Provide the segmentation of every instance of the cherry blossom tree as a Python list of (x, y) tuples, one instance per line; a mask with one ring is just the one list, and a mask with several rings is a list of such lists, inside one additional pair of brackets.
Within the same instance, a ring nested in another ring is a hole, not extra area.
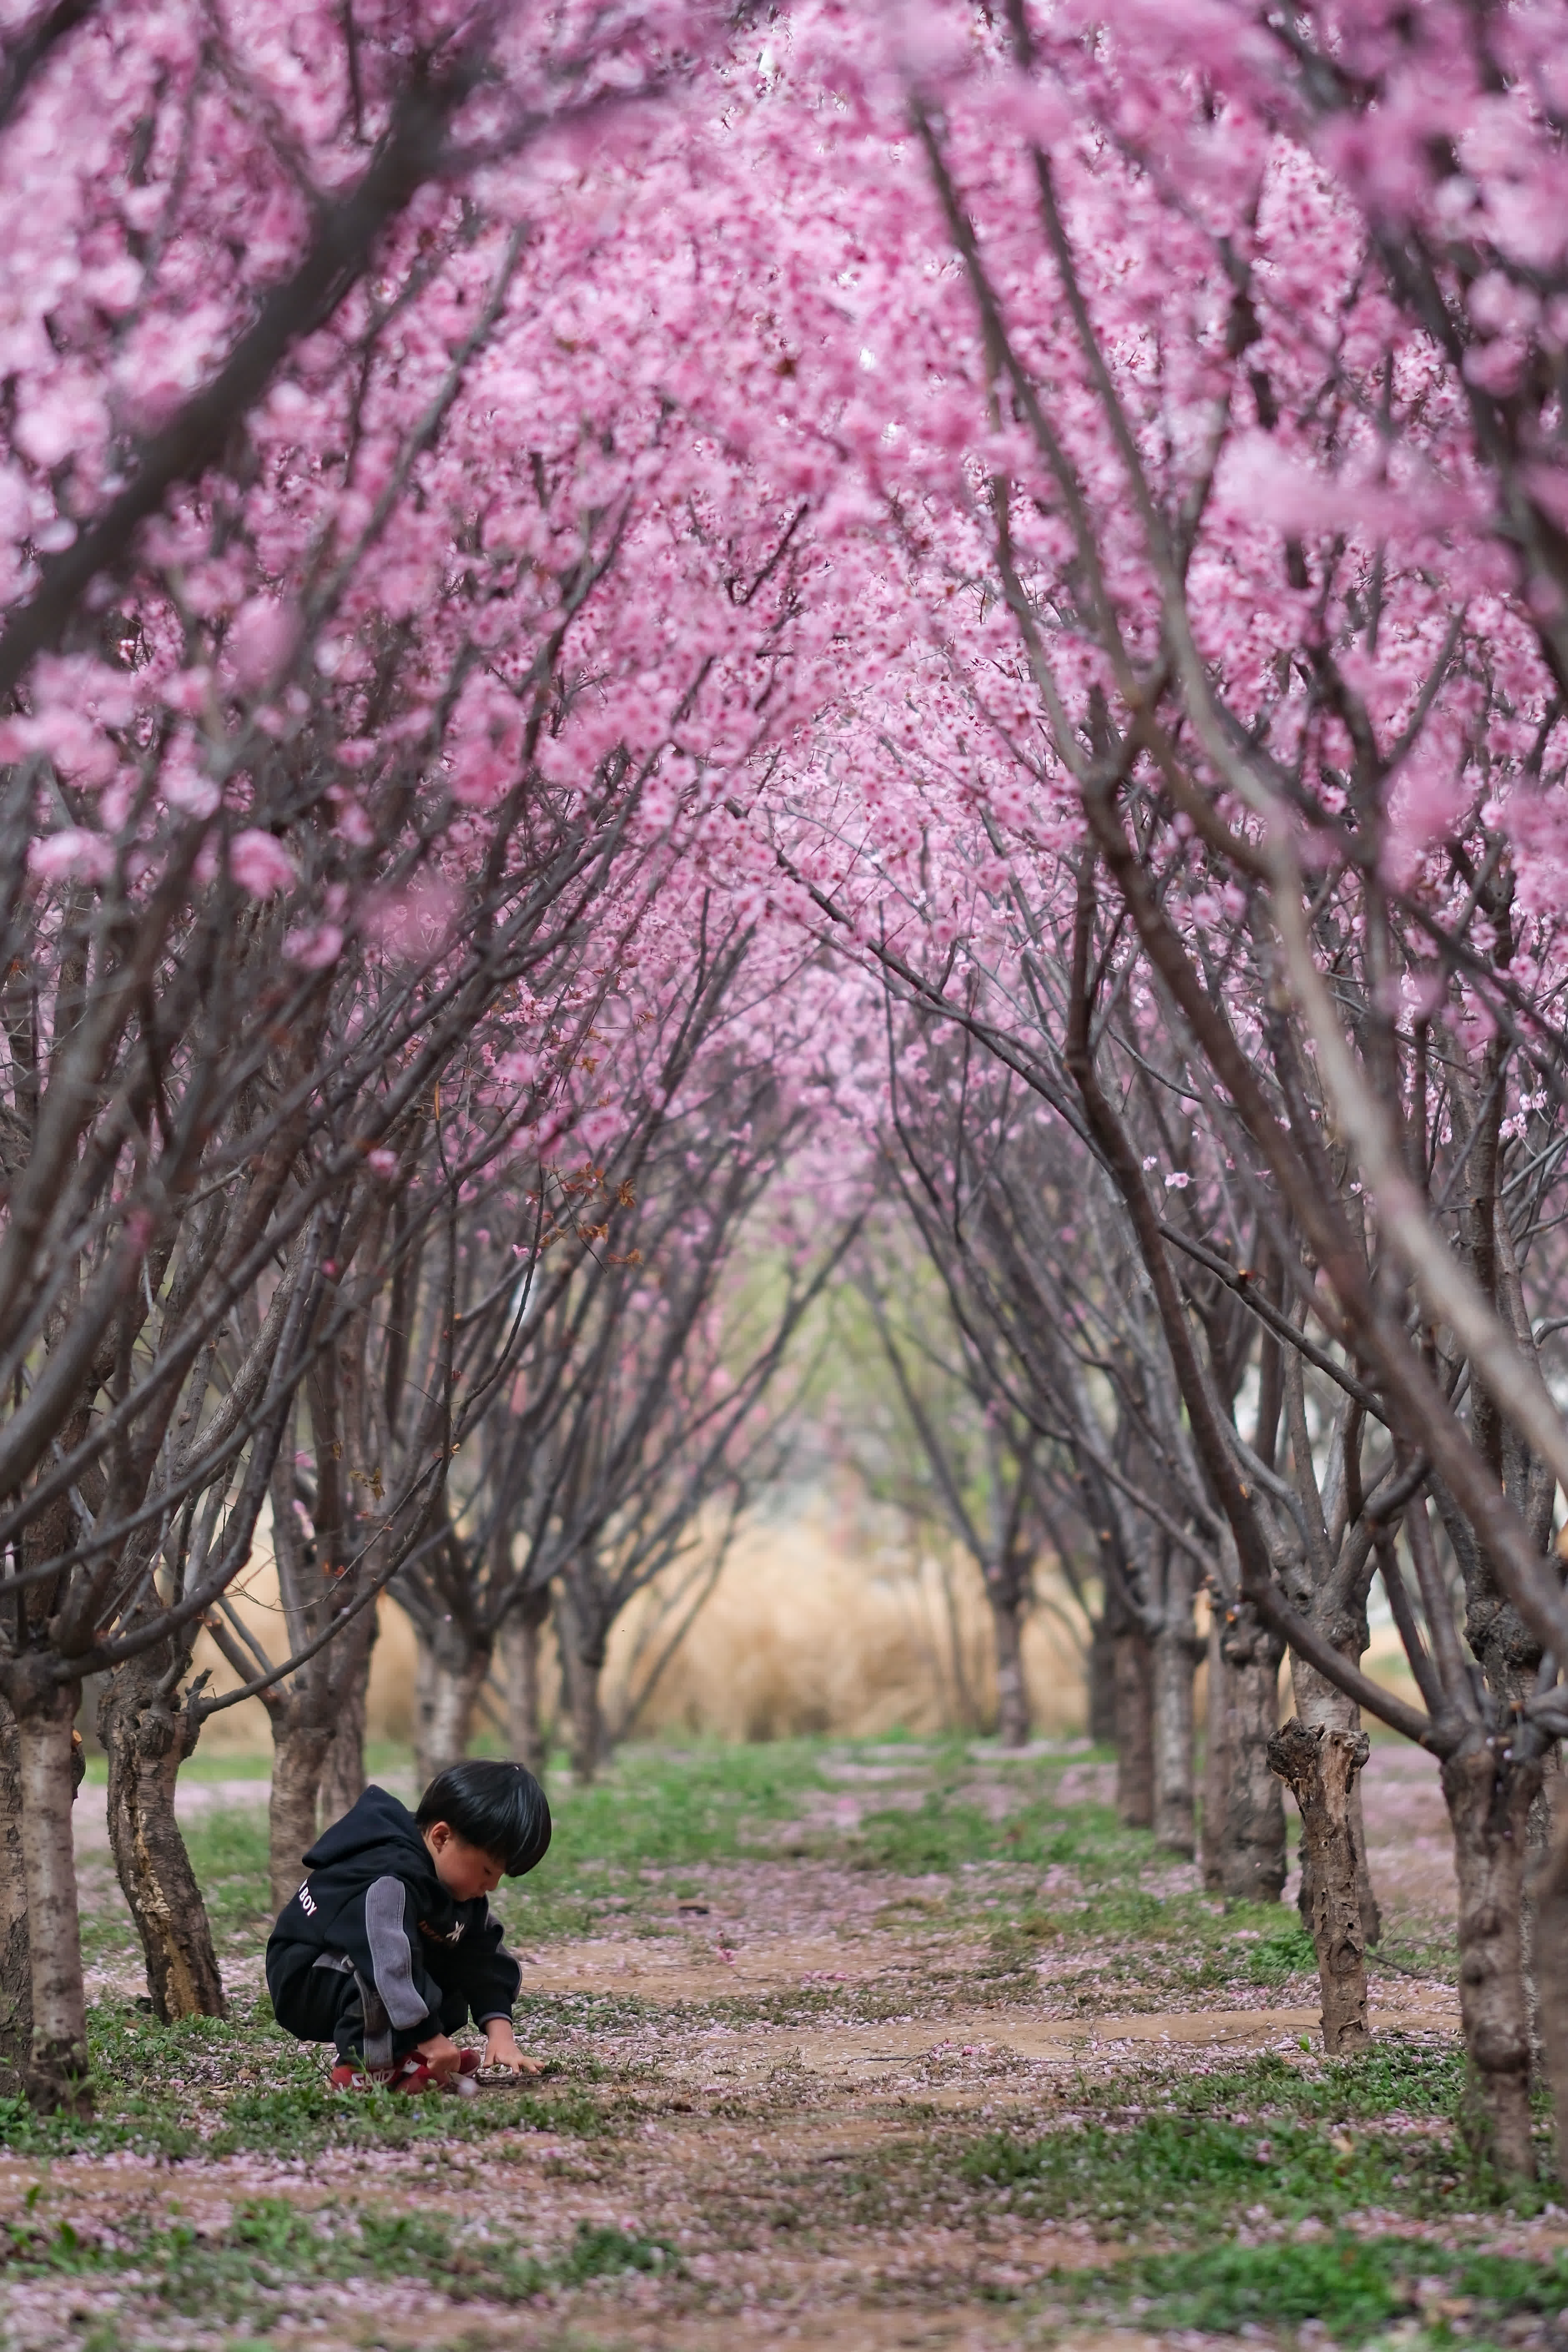
[[(184, 1637), (246, 1563), (263, 1509), (341, 1528), (320, 1446), (406, 1259), (391, 1202), (460, 1254), (463, 1228), (429, 1171), (437, 1087), (515, 1088), (520, 1167), (552, 1164), (544, 1128), (574, 1053), (552, 1012), (571, 966), (607, 998), (658, 892), (707, 893), (834, 1003), (819, 1063), (880, 1139), (889, 1110), (868, 1004), (963, 1038), (1033, 1099), (1053, 1184), (1092, 1183), (1102, 1262), (1139, 1270), (1132, 1317), (965, 1150), (910, 1160), (987, 1210), (980, 1256), (947, 1259), (952, 1293), (1021, 1266), (1074, 1339), (1036, 1360), (991, 1307), (963, 1321), (1019, 1405), (1103, 1481), (1142, 1630), (1191, 1641), (1189, 1565), (1212, 1580), (1220, 1657), (1260, 1695), (1289, 1650), (1297, 1717), (1227, 1749), (1234, 1790), (1266, 1751), (1301, 1804), (1328, 2038), (1363, 2037), (1366, 1905), (1354, 1823), (1364, 1710), (1436, 1755), (1457, 1841), (1465, 2029), (1490, 2153), (1506, 2175), (1532, 2170), (1523, 1863), (1567, 1707), (1568, 1605), (1553, 1538), (1568, 1434), (1545, 1376), (1560, 1344), (1562, 731), (1568, 694), (1568, 523), (1560, 429), (1568, 316), (1562, 0), (1500, 16), (1338, 1), (1306, 18), (1206, 0), (798, 6), (763, 26), (673, 7), (221, 14), (140, 0), (26, 19), (0, 80), (6, 413), (0, 458), (0, 831), (5, 838), (0, 1517), (11, 1601), (0, 1678), (16, 1719), (38, 2099), (79, 2097), (82, 2013), (68, 1873), (69, 1727), (79, 1675), (145, 1660), (158, 1705)], [(658, 1366), (701, 1362), (710, 1279), (692, 1267), (625, 1356), (626, 1388), (552, 1376), (562, 1453), (533, 1524), (588, 1617), (622, 1579), (581, 1566), (636, 1507), (625, 1485), (578, 1544), (561, 1534), (647, 1417)], [(1568, 1828), (1540, 1872), (1542, 2027), (1568, 2136)], [(712, 1220), (738, 1233), (790, 1156), (714, 1129)], [(611, 1370), (631, 1283), (578, 1266), (537, 1328), (592, 1295), (584, 1344)], [(1421, 1704), (1364, 1673), (1365, 1605), (1381, 1577)], [(1074, 1371), (1114, 1335), (1131, 1349), (1109, 1430)], [(497, 1552), (495, 1571), (521, 1628), (546, 1580)], [(504, 1455), (486, 1435), (463, 1475), (494, 1485)], [(439, 1540), (472, 1554), (465, 1487)], [(510, 991), (539, 989), (517, 1035), (499, 1027)]]
[[(1527, 25), (1342, 8), (1309, 29), (1226, 9), (1155, 23), (1142, 7), (1046, 16), (1019, 0), (994, 16), (955, 5), (869, 29), (829, 9), (799, 17), (749, 135), (778, 164), (787, 83), (817, 128), (816, 167), (795, 217), (811, 217), (816, 268), (776, 277), (750, 361), (781, 455), (830, 450), (854, 466), (834, 582), (855, 599), (860, 648), (834, 718), (734, 804), (736, 869), (780, 877), (820, 937), (981, 1041), (1081, 1134), (1113, 1186), (1152, 1294), (1216, 1537), (1226, 1607), (1249, 1611), (1320, 1685), (1278, 1754), (1309, 1822), (1326, 2018), (1353, 2040), (1360, 1924), (1351, 1803), (1364, 1707), (1439, 1755), (1459, 1861), (1465, 2030), (1498, 2163), (1532, 2170), (1520, 1927), (1525, 1825), (1562, 1717), (1563, 1581), (1549, 1541), (1565, 1434), (1535, 1360), (1556, 1273), (1531, 1186), (1552, 1163), (1557, 1076), (1555, 885), (1563, 596), (1557, 415), (1563, 325), (1558, 11), (1531, 10)], [(1324, 1461), (1310, 1425), (1270, 1461), (1238, 1427), (1204, 1293), (1215, 1283), (1284, 1349), (1270, 1444), (1300, 1371), (1342, 1399)], [(1425, 1704), (1381, 1689), (1356, 1664), (1362, 1587), (1377, 1558)], [(1192, 1154), (1139, 1148), (1139, 1072), (1173, 1036), (1183, 1059)], [(1472, 1675), (1430, 1553), (1432, 1507), (1465, 1570)], [(1558, 2011), (1548, 2036), (1560, 2088), (1568, 2084)]]
[[(562, 338), (538, 320), (538, 295), (571, 269), (530, 227), (530, 205), (567, 149), (692, 73), (706, 36), (700, 11), (496, 12), (449, 21), (412, 9), (290, 19), (156, 7), (39, 19), (9, 54), (5, 107), (8, 411), (3, 470), (5, 899), (6, 1192), (0, 1258), (9, 1633), (0, 1678), (16, 1716), (32, 1970), (32, 2091), (42, 2105), (83, 2098), (81, 1999), (68, 1840), (70, 1724), (81, 1675), (147, 1661), (148, 1691), (116, 1685), (110, 1723), (142, 1727), (163, 1764), (126, 1794), (132, 1812), (173, 1780), (165, 1709), (187, 1634), (247, 1560), (300, 1385), (365, 1299), (342, 1296), (342, 1269), (376, 1261), (377, 1187), (397, 1180), (408, 1135), (488, 1018), (600, 909), (599, 985), (636, 908), (637, 872), (646, 870), (696, 774), (646, 791), (682, 719), (708, 741), (756, 702), (730, 656), (769, 633), (766, 595), (666, 666), (666, 693), (643, 688), (681, 558), (654, 499), (658, 401), (636, 378), (577, 372), (564, 410)], [(516, 1093), (551, 1092), (548, 1005), (510, 1041)], [(638, 539), (641, 587), (615, 614), (595, 606)], [(731, 616), (730, 564), (687, 534), (695, 564)], [(568, 205), (554, 225), (581, 265), (604, 232)], [(495, 465), (497, 404), (513, 414), (509, 462)]]
[[(421, 1636), (420, 1769), (432, 1772), (466, 1751), (475, 1700), (509, 1620), (535, 1638), (542, 1618), (533, 1597), (552, 1593), (578, 1774), (592, 1777), (605, 1744), (600, 1685), (610, 1633), (620, 1614), (692, 1544), (711, 1505), (735, 1509), (773, 1450), (768, 1400), (797, 1329), (840, 1258), (855, 1221), (853, 1197), (823, 1232), (793, 1230), (783, 1181), (802, 1153), (821, 1147), (822, 1122), (843, 1118), (822, 1067), (820, 1027), (836, 994), (804, 971), (792, 932), (759, 943), (750, 929), (726, 932), (706, 898), (670, 926), (666, 944), (696, 942), (688, 973), (647, 1005), (633, 994), (626, 1006), (647, 1065), (640, 1089), (625, 1066), (617, 1099), (628, 1122), (614, 1151), (567, 1178), (562, 1212), (538, 1241), (548, 1265), (505, 1405), (496, 1407), (446, 1539), (398, 1580), (397, 1592)], [(743, 1249), (761, 1252), (778, 1277), (748, 1297), (734, 1261)]]
[[(955, 1545), (979, 1575), (991, 1618), (996, 1695), (995, 1732), (1003, 1748), (1024, 1748), (1031, 1730), (1031, 1702), (1022, 1647), (1025, 1618), (1036, 1601), (1036, 1566), (1045, 1541), (1040, 1496), (1039, 1433), (998, 1389), (982, 1353), (965, 1331), (910, 1280), (907, 1235), (897, 1232), (881, 1250), (864, 1249), (855, 1270), (856, 1287), (868, 1312), (888, 1396), (880, 1411), (862, 1409), (851, 1458), (873, 1496), (900, 1511), (917, 1547)], [(963, 1667), (952, 1588), (945, 1580), (955, 1686), (968, 1727), (981, 1727)]]
[[(1173, 1852), (1194, 1852), (1194, 1599), (1206, 1586), (1217, 1635), (1212, 1658), (1210, 1775), (1205, 1796), (1205, 1874), (1228, 1895), (1272, 1900), (1286, 1878), (1283, 1812), (1263, 1751), (1276, 1721), (1279, 1654), (1243, 1616), (1215, 1606), (1225, 1585), (1216, 1555), (1218, 1530), (1191, 1446), (1162, 1329), (1115, 1192), (1070, 1120), (1043, 1118), (1038, 1096), (995, 1064), (973, 1039), (920, 1013), (895, 1053), (892, 1121), (907, 1210), (944, 1280), (953, 1311), (995, 1394), (1033, 1429), (1040, 1446), (1037, 1503), (1068, 1573), (1079, 1552), (1094, 1559), (1111, 1635), (1119, 1811), (1129, 1826), (1150, 1827)], [(1247, 1372), (1250, 1319), (1213, 1286), (1194, 1282), (1189, 1297), (1215, 1336), (1213, 1359), (1232, 1398)], [(1161, 1140), (1146, 1096), (1134, 1112)], [(1216, 1772), (1216, 1747), (1237, 1769)]]

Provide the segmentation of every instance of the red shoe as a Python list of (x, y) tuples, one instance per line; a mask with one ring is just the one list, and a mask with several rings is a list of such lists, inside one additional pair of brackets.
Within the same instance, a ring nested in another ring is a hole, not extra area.
[(350, 2062), (340, 2062), (331, 2068), (330, 2079), (332, 2089), (339, 2092), (368, 2091), (384, 2086), (388, 2078), (386, 2071), (373, 2072)]
[(412, 2053), (388, 2069), (371, 2070), (346, 2061), (334, 2065), (330, 2074), (332, 2089), (341, 2091), (369, 2091), (382, 2088), (400, 2094), (418, 2094), (435, 2088), (434, 2079), (425, 2061), (416, 2053)]
[(411, 2053), (391, 2070), (387, 2087), (398, 2094), (421, 2094), (437, 2087), (437, 2082), (425, 2060), (416, 2053)]
[(470, 2048), (465, 2048), (458, 2053), (458, 2066), (455, 2073), (439, 2079), (436, 2086), (447, 2093), (467, 2097), (478, 2095), (479, 2086), (477, 2077), (484, 2063), (483, 2053)]

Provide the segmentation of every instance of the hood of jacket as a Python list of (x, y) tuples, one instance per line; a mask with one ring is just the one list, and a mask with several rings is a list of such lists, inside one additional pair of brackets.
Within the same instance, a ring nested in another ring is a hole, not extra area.
[(412, 1811), (395, 1797), (374, 1784), (368, 1786), (350, 1811), (322, 1833), (302, 1857), (307, 1872), (329, 1874), (335, 1888), (391, 1875), (399, 1879), (415, 1893), (422, 1917), (438, 1934), (447, 1931), (457, 1919), (459, 1907), (439, 1880), (432, 1857)]

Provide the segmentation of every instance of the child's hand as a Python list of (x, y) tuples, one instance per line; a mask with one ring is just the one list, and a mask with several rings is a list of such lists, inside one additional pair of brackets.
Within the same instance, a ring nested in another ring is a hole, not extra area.
[(485, 2029), (487, 2042), (486, 2063), (488, 2066), (504, 2066), (518, 2074), (536, 2076), (543, 2073), (543, 2063), (524, 2054), (516, 2041), (513, 2029), (509, 2021), (498, 2019), (488, 2023)]
[(437, 2081), (443, 2081), (456, 2074), (459, 2062), (459, 2053), (456, 2044), (444, 2033), (438, 2032), (417, 2044), (417, 2051)]

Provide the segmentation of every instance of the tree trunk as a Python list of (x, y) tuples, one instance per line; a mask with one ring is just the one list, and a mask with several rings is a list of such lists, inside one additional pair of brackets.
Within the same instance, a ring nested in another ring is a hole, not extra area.
[(1568, 2183), (1568, 1805), (1558, 1787), (1548, 1848), (1536, 1864), (1532, 1874), (1535, 1947), (1535, 1976), (1541, 2042), (1552, 2090), (1556, 2129), (1556, 2167), (1559, 2182)]
[(32, 2030), (24, 2074), (29, 2101), (38, 2113), (92, 2114), (71, 1815), (75, 1787), (72, 1728), (80, 1696), (77, 1685), (49, 1684), (26, 1693), (16, 1710), (21, 1790), (21, 1827), (29, 1937)]
[(423, 1648), (416, 1744), (416, 1771), (422, 1790), (437, 1774), (467, 1756), (471, 1736), (473, 1713), (490, 1666), (490, 1645), (476, 1648), (443, 1640)]
[(595, 1777), (605, 1752), (605, 1733), (600, 1685), (604, 1662), (585, 1660), (579, 1655), (574, 1659), (570, 1684), (573, 1772), (577, 1783), (585, 1784)]
[(1004, 1749), (1016, 1749), (1027, 1747), (1031, 1729), (1030, 1704), (1022, 1653), (1022, 1601), (1016, 1591), (994, 1586), (987, 1579), (987, 1595), (993, 1620), (997, 1700), (997, 1737)]
[(31, 2038), (32, 2015), (26, 1874), (21, 1831), (21, 1781), (19, 1734), (10, 1705), (0, 1696), (0, 2095), (16, 2096), (24, 2087), (26, 2063)]
[(1325, 2052), (1331, 2056), (1352, 2055), (1370, 2044), (1364, 1937), (1351, 1813), (1352, 1794), (1369, 1749), (1365, 1733), (1309, 1726), (1295, 1717), (1268, 1744), (1269, 1766), (1294, 1792), (1301, 1813), (1304, 1872), (1310, 1864), (1311, 1907), (1309, 1920), (1318, 1960), (1322, 2005), (1321, 2021)]
[(1548, 1870), (1554, 1827), (1561, 1802), (1561, 1760), (1554, 1748), (1542, 1759), (1542, 1781), (1531, 1806), (1527, 1825), (1523, 1900), (1521, 1913), (1521, 1956), (1531, 2040), (1532, 2063), (1538, 2066), (1547, 2063), (1542, 2019), (1541, 1931), (1537, 1912), (1537, 1890)]
[(1279, 1673), (1283, 1645), (1262, 1626), (1249, 1604), (1226, 1608), (1220, 1643), (1227, 1717), (1226, 1810), (1220, 1863), (1220, 1891), (1231, 1900), (1279, 1901), (1287, 1874), (1286, 1830), (1282, 1786), (1268, 1767), (1268, 1747), (1279, 1727)]
[(1225, 1827), (1228, 1812), (1230, 1714), (1227, 1672), (1222, 1650), (1223, 1605), (1217, 1597), (1212, 1599), (1207, 1643), (1207, 1676), (1205, 1700), (1205, 1746), (1202, 1813), (1201, 1865), (1204, 1886), (1211, 1892), (1224, 1891)]
[(550, 1589), (546, 1586), (524, 1594), (503, 1621), (500, 1636), (505, 1685), (509, 1748), (513, 1759), (542, 1777), (545, 1767), (547, 1743), (542, 1717), (541, 1687), (541, 1654), (542, 1632), (550, 1612)]
[(96, 1726), (109, 1759), (108, 1821), (118, 1876), (142, 1942), (154, 2012), (164, 2023), (190, 2016), (224, 2017), (226, 2006), (205, 1905), (175, 1818), (174, 1797), (178, 1769), (195, 1748), (198, 1724), (161, 1689), (173, 1656), (167, 1643), (123, 1663), (104, 1678)]
[(1381, 1940), (1383, 1926), (1381, 1908), (1371, 1875), (1367, 1847), (1362, 1772), (1357, 1772), (1351, 1791), (1349, 1822), (1355, 1864), (1358, 1903), (1366, 1947), (1374, 1949)]
[(1479, 2149), (1505, 2179), (1534, 2177), (1536, 2167), (1531, 2124), (1531, 2035), (1523, 1972), (1521, 1919), (1527, 1815), (1541, 1778), (1541, 1764), (1502, 1762), (1491, 1747), (1479, 1741), (1442, 1763), (1442, 1783), (1453, 1829), (1459, 1897), (1459, 1993), (1473, 2102), (1472, 2131)]
[(1161, 1630), (1154, 1642), (1152, 1659), (1152, 1825), (1157, 1843), (1167, 1850), (1190, 1859), (1195, 1846), (1193, 1769), (1194, 1662), (1192, 1622), (1193, 1601), (1191, 1563), (1178, 1553), (1167, 1564), (1165, 1604)]
[(303, 1853), (316, 1842), (321, 1781), (333, 1739), (332, 1727), (306, 1719), (297, 1699), (279, 1704), (271, 1710), (274, 1755), (268, 1816), (271, 1899), (275, 1913), (294, 1895), (304, 1875)]
[(1108, 1606), (1092, 1624), (1087, 1667), (1087, 1734), (1093, 1745), (1111, 1747), (1115, 1745), (1117, 1733), (1115, 1660), (1115, 1633)]
[(1153, 1819), (1152, 1682), (1150, 1645), (1141, 1630), (1127, 1624), (1117, 1633), (1115, 1654), (1117, 1769), (1116, 1801), (1119, 1820), (1127, 1827), (1150, 1828)]
[[(1331, 1731), (1352, 1738), (1361, 1736), (1362, 1727), (1359, 1706), (1292, 1651), (1290, 1659), (1291, 1681), (1298, 1717), (1309, 1729)], [(1381, 1937), (1381, 1912), (1372, 1883), (1367, 1857), (1361, 1774), (1359, 1767), (1352, 1778), (1343, 1832), (1350, 1843), (1364, 1948), (1374, 1948)], [(1301, 1878), (1298, 1904), (1303, 1921), (1310, 1927), (1315, 1901), (1313, 1856), (1304, 1837), (1300, 1851)], [(1363, 1648), (1358, 1647), (1347, 1653), (1351, 1663), (1359, 1664)]]
[(606, 1650), (608, 1626), (595, 1628), (568, 1575), (561, 1578), (556, 1588), (555, 1625), (571, 1729), (571, 1759), (574, 1780), (583, 1784), (594, 1779), (603, 1760), (606, 1746), (600, 1687)]
[(368, 1692), (373, 1650), (379, 1633), (374, 1605), (366, 1608), (338, 1640), (353, 1648), (335, 1662), (334, 1688), (338, 1694), (336, 1720), (321, 1778), (319, 1802), (319, 1816), (322, 1828), (342, 1818), (357, 1802), (366, 1785), (364, 1748)]

